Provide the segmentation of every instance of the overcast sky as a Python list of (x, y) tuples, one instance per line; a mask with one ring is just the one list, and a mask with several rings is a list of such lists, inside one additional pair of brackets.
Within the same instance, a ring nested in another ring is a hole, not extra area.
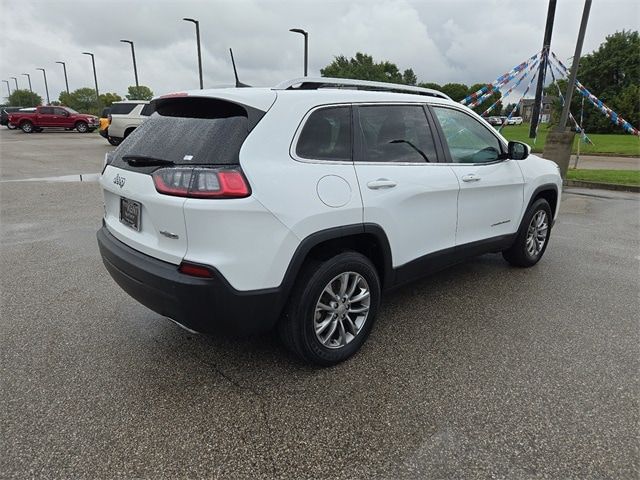
[[(233, 75), (227, 48), (233, 47), (241, 80), (252, 85), (270, 85), (302, 75), (303, 37), (287, 31), (294, 26), (310, 32), (309, 61), (310, 75), (315, 75), (337, 55), (351, 56), (360, 51), (394, 62), (400, 69), (413, 68), (420, 81), (474, 83), (491, 81), (541, 48), (548, 0), (458, 0), (424, 1), (414, 0), (358, 1), (262, 0), (206, 1), (152, 0), (142, 1), (0, 0), (0, 29), (1, 33), (0, 78), (18, 77), (20, 88), (28, 87), (23, 71), (31, 75), (34, 90), (44, 97), (44, 81), (38, 67), (46, 68), (51, 100), (56, 99), (64, 86), (63, 68), (54, 61), (67, 61), (70, 90), (93, 85), (91, 61), (82, 51), (94, 51), (100, 91), (124, 94), (128, 85), (134, 84), (130, 48), (119, 39), (129, 39), (135, 42), (140, 84), (149, 85), (156, 94), (198, 88), (194, 25), (180, 20), (188, 16), (200, 20), (205, 87), (233, 83)], [(592, 51), (611, 33), (624, 29), (637, 29), (640, 22), (640, 0), (594, 0), (583, 51)], [(563, 60), (573, 54), (583, 4), (583, 0), (558, 0), (552, 48)], [(6, 95), (6, 84), (1, 84), (2, 96)]]

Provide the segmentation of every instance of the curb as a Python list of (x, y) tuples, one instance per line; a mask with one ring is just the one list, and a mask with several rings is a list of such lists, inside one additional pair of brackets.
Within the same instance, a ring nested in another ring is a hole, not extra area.
[(622, 191), (640, 193), (640, 185), (634, 185), (616, 184), (596, 182), (573, 180), (564, 180), (563, 183), (564, 186), (574, 187), (578, 187), (596, 189), (600, 189), (616, 191)]

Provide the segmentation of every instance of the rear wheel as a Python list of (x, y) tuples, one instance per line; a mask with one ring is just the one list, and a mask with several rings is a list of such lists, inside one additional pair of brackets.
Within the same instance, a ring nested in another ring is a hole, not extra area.
[(83, 121), (80, 121), (75, 124), (75, 126), (76, 130), (81, 133), (85, 133), (88, 132), (88, 125), (87, 123)]
[(297, 281), (284, 317), (279, 324), (279, 332), (284, 344), (294, 353), (305, 361), (323, 366), (332, 366), (347, 359), (359, 350), (372, 328), (378, 309), (380, 298), (380, 281), (374, 266), (368, 258), (356, 252), (344, 252), (324, 261), (310, 261), (306, 263)]
[(542, 257), (546, 249), (551, 229), (552, 214), (550, 206), (546, 199), (540, 198), (531, 205), (525, 214), (515, 241), (513, 245), (508, 249), (502, 252), (504, 259), (512, 265), (520, 267), (530, 267), (536, 264)]
[(115, 137), (107, 137), (108, 142), (112, 145), (114, 146), (118, 146), (121, 143), (122, 139)]
[(34, 127), (32, 122), (28, 121), (24, 121), (24, 122), (20, 124), (20, 126), (21, 130), (25, 133), (31, 133), (34, 131)]

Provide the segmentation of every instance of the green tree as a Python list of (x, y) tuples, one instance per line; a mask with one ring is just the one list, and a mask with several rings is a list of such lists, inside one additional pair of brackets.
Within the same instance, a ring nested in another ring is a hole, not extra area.
[(154, 95), (153, 91), (148, 87), (143, 85), (137, 86), (139, 87), (133, 86), (128, 86), (128, 92), (126, 96), (127, 100), (145, 100), (147, 101), (152, 99)]
[(349, 59), (342, 55), (335, 57), (332, 63), (321, 69), (321, 75), (325, 77), (345, 78), (396, 83), (416, 85), (417, 79), (412, 69), (408, 69), (401, 73), (396, 64), (387, 61), (375, 62), (372, 56), (359, 52), (355, 56)]
[(86, 87), (77, 89), (70, 93), (65, 91), (60, 93), (59, 98), (60, 103), (82, 113), (91, 113), (97, 115), (100, 109), (100, 105), (97, 98), (95, 89)]
[(442, 91), (442, 87), (439, 84), (430, 82), (422, 82), (417, 84), (419, 85), (418, 86), (423, 88), (436, 89), (434, 90)]
[(453, 101), (459, 102), (467, 96), (470, 88), (466, 85), (458, 83), (448, 83), (443, 85), (440, 89), (440, 91), (451, 97)]
[(37, 106), (42, 105), (42, 98), (37, 94), (28, 90), (24, 89), (18, 89), (14, 90), (8, 98), (8, 104), (14, 106), (33, 107)]
[(99, 95), (101, 105), (104, 107), (108, 107), (111, 106), (114, 102), (123, 101), (122, 97), (115, 93), (105, 93)]

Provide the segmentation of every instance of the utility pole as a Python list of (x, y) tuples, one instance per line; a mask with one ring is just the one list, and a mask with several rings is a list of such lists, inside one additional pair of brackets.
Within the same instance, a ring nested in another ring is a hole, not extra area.
[(19, 88), (18, 84), (17, 79), (16, 77), (9, 77), (14, 80), (16, 88), (17, 91)]
[(306, 77), (308, 74), (308, 32), (302, 29), (298, 28), (293, 28), (289, 30), (290, 32), (302, 34), (304, 37), (304, 76)]
[(37, 70), (41, 70), (43, 72), (45, 87), (47, 101), (47, 105), (51, 104), (50, 103), (48, 88), (46, 73), (45, 69), (43, 68), (37, 68)]
[(129, 40), (120, 40), (120, 42), (130, 44), (132, 56), (135, 81), (136, 88), (139, 87), (137, 68), (136, 61), (135, 53), (134, 42)]
[(567, 90), (564, 99), (564, 105), (559, 123), (555, 130), (559, 131), (564, 131), (568, 117), (570, 109), (572, 95), (575, 87), (576, 80), (579, 63), (591, 6), (592, 0), (585, 0), (585, 3), (579, 31), (574, 55), (567, 86)]
[(65, 82), (66, 88), (66, 92), (69, 94), (68, 78), (67, 77), (66, 65), (65, 62), (61, 61), (56, 61), (55, 63), (61, 64), (63, 67)]
[(23, 73), (22, 75), (26, 76), (28, 79), (29, 88), (31, 92), (33, 92), (32, 87), (30, 76), (28, 73)]
[(100, 102), (98, 88), (97, 76), (96, 71), (95, 63), (94, 54), (90, 52), (82, 52), (82, 54), (88, 55), (91, 57), (93, 69), (94, 78), (96, 94), (98, 105)]
[(200, 34), (199, 25), (199, 21), (191, 18), (183, 18), (184, 21), (190, 22), (194, 23), (196, 30), (197, 51), (198, 59), (199, 79), (200, 89), (203, 89), (203, 77), (202, 68), (201, 49)]
[(6, 83), (8, 91), (8, 96), (10, 96), (11, 95), (10, 84), (8, 80), (1, 80), (5, 83)]
[(540, 115), (540, 109), (544, 85), (544, 78), (547, 67), (547, 58), (550, 47), (554, 21), (557, 0), (549, 0), (543, 44), (542, 57), (539, 66), (536, 93), (532, 113), (531, 123), (530, 127), (529, 138), (535, 138), (538, 124), (538, 119)]

